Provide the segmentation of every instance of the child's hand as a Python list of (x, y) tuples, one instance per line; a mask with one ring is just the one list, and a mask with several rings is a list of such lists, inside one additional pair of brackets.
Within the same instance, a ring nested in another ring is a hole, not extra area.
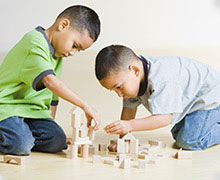
[(112, 143), (114, 144), (110, 144), (108, 147), (108, 150), (111, 152), (117, 152), (117, 143)]
[(126, 134), (133, 129), (132, 128), (130, 121), (124, 120), (119, 120), (117, 121), (112, 123), (108, 125), (104, 128), (107, 133), (110, 134), (118, 134), (122, 135)]
[(93, 119), (95, 123), (94, 130), (98, 130), (98, 128), (100, 124), (100, 118), (99, 114), (95, 109), (88, 105), (86, 105), (83, 109), (87, 118), (87, 127), (90, 127)]

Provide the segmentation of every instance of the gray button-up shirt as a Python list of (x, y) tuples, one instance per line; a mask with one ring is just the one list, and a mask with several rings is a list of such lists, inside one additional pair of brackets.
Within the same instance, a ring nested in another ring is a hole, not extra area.
[(199, 110), (204, 110), (211, 109), (217, 107), (220, 103), (220, 73), (218, 72), (208, 65), (202, 63), (188, 58), (182, 57), (167, 56), (155, 57), (150, 56), (145, 58), (151, 65), (150, 70), (148, 78), (149, 80), (149, 84), (147, 89), (144, 95), (139, 97), (126, 99), (123, 100), (123, 107), (131, 108), (135, 108), (142, 104), (149, 110), (149, 112), (155, 115), (158, 114), (168, 114), (172, 113), (173, 115), (172, 123), (175, 124), (182, 120), (184, 116), (192, 112)]

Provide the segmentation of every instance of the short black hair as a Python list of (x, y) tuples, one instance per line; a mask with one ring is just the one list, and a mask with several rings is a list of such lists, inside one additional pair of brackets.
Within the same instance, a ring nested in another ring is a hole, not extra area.
[(62, 18), (68, 18), (70, 21), (72, 27), (76, 28), (80, 31), (87, 30), (90, 36), (93, 39), (94, 43), (97, 39), (100, 33), (100, 21), (98, 16), (96, 12), (93, 10), (85, 6), (79, 5), (74, 5), (76, 6), (71, 6), (67, 8), (62, 12), (58, 15), (57, 19)]
[(125, 46), (121, 45), (111, 45), (104, 48), (100, 51), (96, 57), (95, 68), (95, 73), (98, 80), (101, 80), (108, 76), (111, 70), (115, 71), (116, 72), (122, 71), (129, 68), (130, 62), (135, 60), (137, 59), (137, 55), (133, 52), (133, 50)]

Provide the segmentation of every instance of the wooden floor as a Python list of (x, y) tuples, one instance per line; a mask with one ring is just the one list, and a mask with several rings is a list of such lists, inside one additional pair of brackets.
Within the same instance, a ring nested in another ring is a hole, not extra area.
[[(116, 180), (120, 179), (133, 180), (193, 180), (220, 180), (220, 144), (204, 151), (199, 151), (193, 152), (193, 160), (179, 160), (172, 158), (162, 160), (155, 165), (148, 165), (146, 169), (137, 169), (136, 162), (132, 162), (132, 168), (123, 170), (109, 165), (101, 164), (91, 164), (91, 156), (87, 159), (82, 159), (72, 160), (67, 157), (70, 150), (64, 152), (55, 154), (39, 153), (34, 152), (27, 158), (24, 166), (20, 166), (2, 163), (3, 155), (0, 154), (0, 180), (60, 180)], [(101, 113), (102, 127), (118, 119), (120, 116), (122, 101), (116, 94), (103, 89), (94, 76), (94, 60), (97, 52), (86, 52), (77, 54), (65, 61), (62, 79), (77, 93), (95, 107)], [(179, 55), (204, 60), (205, 63), (212, 65), (220, 71), (220, 63), (219, 48), (215, 51), (206, 50), (184, 49), (174, 49), (160, 50), (156, 49), (154, 50), (147, 50), (140, 53), (144, 55)], [(173, 147), (173, 140), (170, 133), (170, 126), (158, 130), (134, 133), (134, 136), (139, 139), (141, 144), (145, 144), (147, 139), (160, 140), (167, 144), (166, 151), (176, 152), (178, 150)], [(70, 116), (69, 112), (72, 107), (71, 104), (61, 100), (59, 104), (56, 120), (62, 127), (67, 135), (70, 136), (71, 132)], [(109, 136), (101, 130), (96, 133), (95, 143), (108, 143), (110, 139), (116, 138), (116, 136)], [(145, 117), (148, 115), (145, 108), (140, 107), (138, 111), (137, 117)]]
[[(87, 159), (83, 159), (79, 158), (75, 160), (68, 159), (69, 153), (69, 149), (61, 153), (52, 154), (33, 152), (30, 156), (26, 157), (26, 161), (24, 165), (20, 166), (12, 164), (6, 164), (2, 163), (3, 154), (0, 155), (0, 179), (11, 180), (40, 180), (67, 180), (71, 179), (78, 180), (113, 180), (117, 179), (136, 180), (144, 180), (148, 179), (159, 180), (169, 180), (190, 179), (196, 180), (200, 179), (209, 180), (220, 180), (220, 144), (204, 151), (193, 151), (193, 160), (179, 160), (172, 158), (160, 160), (157, 164), (147, 165), (146, 169), (138, 169), (136, 161), (132, 162), (130, 169), (119, 169), (119, 168), (104, 164), (93, 164), (91, 160), (91, 156)], [(168, 145), (164, 151), (175, 152), (178, 150), (173, 147), (173, 141), (169, 132), (170, 126), (159, 130), (155, 130), (150, 132), (138, 133), (134, 133), (135, 137), (139, 138), (141, 144), (145, 143), (147, 139), (161, 140)], [(116, 136), (109, 136), (102, 131), (101, 131), (96, 134), (95, 143), (108, 143), (110, 138), (115, 140)], [(107, 154), (102, 153), (103, 156)]]

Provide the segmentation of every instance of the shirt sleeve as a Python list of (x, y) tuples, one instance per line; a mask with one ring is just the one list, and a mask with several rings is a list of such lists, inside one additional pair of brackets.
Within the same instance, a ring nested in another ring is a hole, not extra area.
[(136, 108), (141, 104), (137, 97), (135, 98), (133, 98), (123, 99), (123, 107), (126, 108)]
[(165, 114), (176, 113), (180, 113), (183, 111), (182, 106), (182, 99), (183, 95), (182, 90), (180, 85), (167, 82), (161, 84), (157, 87), (154, 88), (154, 90), (153, 94), (149, 97), (148, 101), (150, 106), (150, 110), (152, 114)]
[(42, 81), (42, 78), (49, 74), (53, 74), (55, 75), (51, 61), (49, 55), (49, 53), (45, 52), (45, 50), (38, 47), (39, 48), (34, 48), (30, 50), (24, 62), (22, 68), (21, 66), (20, 78), (23, 82), (31, 87), (35, 90), (38, 91), (44, 89), (45, 87)]

